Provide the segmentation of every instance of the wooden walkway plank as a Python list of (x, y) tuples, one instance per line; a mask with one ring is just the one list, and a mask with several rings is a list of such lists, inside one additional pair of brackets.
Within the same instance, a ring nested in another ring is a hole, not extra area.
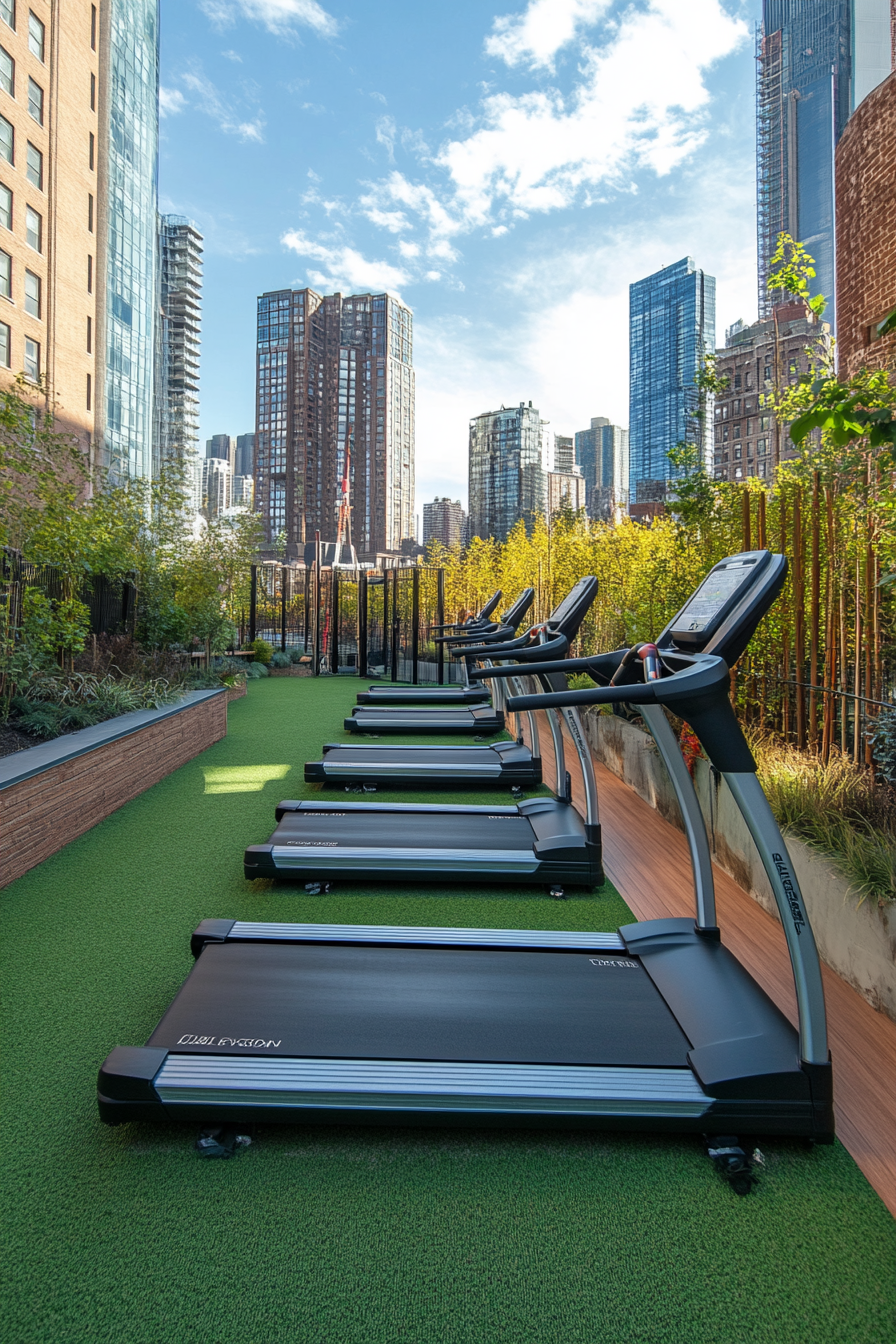
[[(838, 1136), (891, 1213), (896, 1217), (896, 1023), (873, 1008), (831, 969), (823, 965), (829, 1041), (834, 1071), (836, 1125)], [(685, 836), (604, 766), (596, 763), (606, 873), (638, 920), (676, 916), (693, 917), (695, 909), (691, 865)], [(795, 1026), (797, 1018), (795, 992), (782, 926), (723, 870), (714, 865), (717, 910), (723, 941)], [(564, 731), (575, 804), (584, 815), (584, 793), (573, 746)], [(545, 780), (553, 780), (554, 762), (550, 736), (545, 732), (541, 745)]]

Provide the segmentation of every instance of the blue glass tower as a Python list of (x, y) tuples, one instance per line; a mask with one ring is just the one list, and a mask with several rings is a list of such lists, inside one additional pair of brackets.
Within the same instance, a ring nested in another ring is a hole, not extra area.
[(835, 326), (835, 260), (834, 149), (851, 111), (851, 0), (763, 0), (763, 19), (757, 55), (757, 221), (760, 317), (769, 316), (776, 297), (767, 291), (769, 262), (782, 231), (801, 241), (815, 260), (816, 277), (811, 283), (812, 294), (824, 294), (828, 301), (825, 319)]
[(696, 267), (692, 258), (687, 257), (630, 286), (630, 420), (629, 437), (631, 502), (664, 498), (666, 481), (673, 474), (667, 451), (681, 441), (700, 442), (708, 455), (710, 448), (709, 423), (693, 418), (699, 404), (695, 378), (705, 354), (715, 348), (715, 279)]
[(105, 399), (100, 411), (104, 418), (102, 441), (104, 463), (118, 479), (150, 477), (152, 470), (155, 318), (158, 304), (157, 209), (159, 46), (158, 0), (111, 0), (102, 10), (101, 134), (104, 138), (97, 219), (99, 278), (105, 289), (101, 352), (105, 363)]

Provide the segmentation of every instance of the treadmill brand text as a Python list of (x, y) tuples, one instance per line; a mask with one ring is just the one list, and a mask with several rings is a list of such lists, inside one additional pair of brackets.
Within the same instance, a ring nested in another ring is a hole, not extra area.
[(192, 1034), (185, 1034), (178, 1040), (177, 1045), (205, 1045), (222, 1047), (265, 1048), (278, 1048), (281, 1044), (281, 1040), (271, 1040), (248, 1038), (219, 1038), (215, 1036), (203, 1036)]
[(805, 924), (805, 919), (789, 871), (780, 854), (773, 854), (772, 856), (787, 900), (790, 907), (796, 932), (800, 934)]
[(639, 969), (639, 965), (636, 961), (619, 958), (605, 959), (591, 958), (590, 963), (595, 966), (602, 967), (611, 967)]

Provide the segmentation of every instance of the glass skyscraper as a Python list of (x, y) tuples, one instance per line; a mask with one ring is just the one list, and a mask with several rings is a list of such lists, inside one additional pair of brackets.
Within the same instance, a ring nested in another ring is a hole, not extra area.
[(630, 419), (629, 438), (631, 502), (664, 498), (666, 480), (674, 475), (667, 453), (680, 441), (700, 442), (708, 462), (712, 444), (707, 417), (701, 422), (693, 417), (699, 406), (695, 378), (705, 354), (715, 349), (715, 279), (696, 267), (692, 258), (687, 257), (630, 286)]
[(159, 300), (156, 321), (155, 380), (155, 422), (153, 446), (153, 476), (168, 462), (191, 464), (198, 459), (199, 383), (202, 270), (202, 236), (191, 222), (183, 216), (167, 215), (159, 218)]
[(469, 453), (469, 535), (503, 541), (521, 518), (530, 530), (538, 514), (544, 515), (546, 509), (545, 428), (539, 412), (531, 403), (479, 415), (470, 421)]
[(97, 216), (90, 224), (97, 229), (98, 274), (104, 285), (102, 322), (99, 335), (105, 366), (105, 396), (97, 411), (102, 415), (101, 436), (104, 463), (118, 479), (150, 477), (152, 468), (155, 321), (158, 303), (157, 206), (159, 50), (159, 0), (109, 0), (101, 9), (101, 94), (100, 125), (103, 147)]
[(775, 298), (767, 289), (770, 260), (782, 231), (801, 241), (815, 260), (816, 278), (810, 282), (812, 295), (823, 294), (829, 302), (824, 318), (835, 326), (834, 179), (834, 148), (850, 114), (852, 98), (851, 30), (855, 0), (796, 0), (763, 0), (763, 17), (757, 57), (757, 218), (759, 317), (770, 316)]
[(612, 519), (617, 507), (626, 507), (629, 495), (629, 431), (613, 424), (605, 417), (592, 417), (589, 429), (575, 433), (575, 457), (585, 479), (587, 506), (592, 519)]

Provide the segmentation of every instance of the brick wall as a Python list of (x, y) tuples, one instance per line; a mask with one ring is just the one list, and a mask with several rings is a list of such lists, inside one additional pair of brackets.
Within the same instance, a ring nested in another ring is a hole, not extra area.
[(861, 367), (876, 369), (896, 367), (896, 333), (880, 339), (871, 339), (871, 328), (896, 307), (896, 71), (862, 102), (845, 128), (836, 152), (837, 270), (837, 303), (839, 366), (841, 377), (853, 376)]
[(227, 696), (215, 695), (114, 741), (105, 744), (0, 790), (0, 887), (9, 884), (112, 813), (227, 734)]

